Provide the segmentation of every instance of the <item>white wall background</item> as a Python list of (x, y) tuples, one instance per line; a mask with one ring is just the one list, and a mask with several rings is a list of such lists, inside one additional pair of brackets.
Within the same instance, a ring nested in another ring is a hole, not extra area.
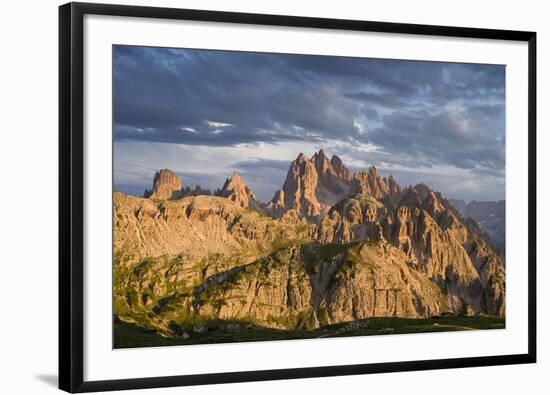
[[(57, 25), (57, 0), (27, 1), (5, 3), (1, 12), (0, 111), (0, 212), (0, 392), (8, 394), (30, 394), (55, 393), (57, 384)], [(550, 138), (544, 132), (550, 116), (545, 110), (550, 102), (550, 26), (547, 21), (548, 12), (543, 1), (466, 0), (449, 2), (433, 0), (366, 2), (341, 0), (337, 2), (282, 0), (263, 2), (251, 0), (122, 1), (118, 3), (265, 13), (508, 29), (533, 30), (538, 32), (538, 205), (539, 363), (530, 365), (419, 372), (197, 387), (185, 388), (187, 394), (256, 394), (306, 393), (329, 394), (348, 392), (369, 392), (379, 394), (436, 394), (492, 393), (496, 394), (543, 393), (549, 389), (550, 349), (543, 332), (549, 326), (547, 310), (550, 294), (544, 287), (550, 280), (545, 264), (550, 256), (550, 251), (544, 249), (548, 241), (548, 231), (544, 224), (550, 222), (550, 211), (544, 203), (550, 198), (550, 181), (545, 175), (550, 165), (550, 156), (543, 155), (550, 150)], [(182, 393), (182, 388), (125, 392), (171, 394)]]

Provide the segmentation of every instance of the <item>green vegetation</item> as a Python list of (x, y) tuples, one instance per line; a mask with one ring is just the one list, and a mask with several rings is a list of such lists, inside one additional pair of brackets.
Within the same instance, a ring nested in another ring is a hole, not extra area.
[[(205, 330), (199, 333), (191, 332), (184, 332), (190, 337), (185, 339), (182, 332), (178, 333), (179, 337), (170, 338), (164, 337), (149, 329), (115, 320), (114, 327), (114, 348), (124, 348), (220, 343), (299, 339), (398, 334), (472, 330), (505, 329), (505, 319), (488, 315), (468, 316), (445, 314), (445, 315), (428, 318), (416, 319), (389, 317), (372, 318), (322, 327), (318, 329), (285, 330), (264, 328), (239, 321), (221, 321), (203, 322)], [(300, 317), (307, 327), (313, 316), (311, 312)], [(323, 314), (318, 312), (319, 316)]]
[(319, 273), (322, 262), (329, 262), (334, 260), (339, 255), (347, 251), (348, 255), (361, 243), (357, 242), (353, 242), (348, 244), (344, 244), (332, 243), (328, 244), (312, 243), (304, 246), (301, 251), (301, 256), (306, 273), (311, 274)]
[(276, 237), (271, 243), (271, 247), (273, 251), (281, 250), (287, 248), (293, 244), (297, 244), (297, 241), (296, 241), (286, 238), (282, 232), (279, 232)]
[(362, 203), (370, 206), (374, 205), (375, 206), (380, 206), (382, 205), (377, 199), (372, 196), (363, 194), (360, 194), (355, 196), (355, 199), (359, 200)]

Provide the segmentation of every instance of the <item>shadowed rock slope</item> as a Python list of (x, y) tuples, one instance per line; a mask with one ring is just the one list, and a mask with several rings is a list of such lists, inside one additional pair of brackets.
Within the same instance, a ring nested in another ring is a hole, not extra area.
[(486, 232), (490, 238), (491, 242), (499, 252), (505, 253), (506, 204), (504, 200), (496, 201), (472, 201), (467, 204), (462, 200), (450, 199), (451, 204), (455, 207), (464, 218), (471, 218), (477, 223), (482, 230)]

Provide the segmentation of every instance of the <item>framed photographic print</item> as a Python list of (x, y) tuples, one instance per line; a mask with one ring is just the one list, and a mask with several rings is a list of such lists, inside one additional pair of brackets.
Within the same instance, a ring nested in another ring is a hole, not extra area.
[(528, 32), (82, 3), (70, 3), (60, 7), (59, 60), (60, 140), (60, 275), (59, 388), (71, 392), (80, 392), (527, 363), (536, 361), (536, 158), (536, 33)]

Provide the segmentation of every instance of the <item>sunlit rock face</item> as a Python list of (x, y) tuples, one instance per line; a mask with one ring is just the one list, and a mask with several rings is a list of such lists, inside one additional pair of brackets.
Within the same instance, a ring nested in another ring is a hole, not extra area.
[(374, 167), (352, 174), (337, 157), (328, 158), (322, 150), (310, 158), (302, 153), (291, 163), (284, 184), (267, 205), (260, 203), (241, 177), (235, 172), (213, 196), (202, 189), (193, 195), (186, 193), (174, 172), (164, 169), (155, 174), (152, 190), (140, 198), (114, 193), (114, 228), (115, 314), (119, 319), (150, 328), (168, 337), (175, 327), (186, 328), (217, 320), (245, 322), (264, 327), (286, 329), (309, 329), (372, 317), (431, 317), (447, 312), (462, 314), (489, 314), (503, 317), (505, 313), (505, 263), (473, 220), (465, 220), (450, 202), (424, 184), (402, 188), (393, 177), (383, 178)]

